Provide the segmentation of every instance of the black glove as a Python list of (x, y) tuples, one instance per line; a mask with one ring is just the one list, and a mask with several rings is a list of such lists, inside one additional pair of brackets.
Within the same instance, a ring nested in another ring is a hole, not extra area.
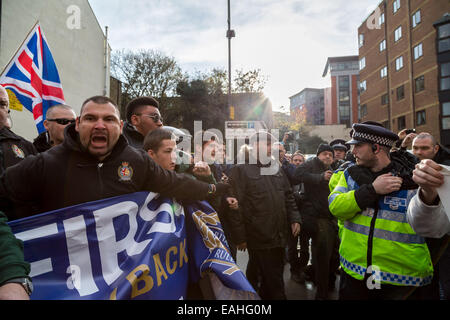
[(231, 187), (229, 184), (225, 183), (217, 183), (216, 185), (215, 183), (216, 190), (214, 194), (215, 195), (219, 195), (219, 196), (227, 194), (229, 194), (231, 190), (230, 191)]

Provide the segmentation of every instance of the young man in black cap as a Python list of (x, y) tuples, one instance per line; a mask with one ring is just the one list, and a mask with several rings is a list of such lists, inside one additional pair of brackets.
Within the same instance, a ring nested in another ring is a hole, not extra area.
[[(315, 298), (318, 300), (328, 299), (329, 279), (330, 264), (333, 250), (337, 236), (337, 225), (336, 220), (331, 214), (328, 208), (328, 200), (329, 190), (328, 185), (332, 172), (330, 167), (333, 162), (333, 148), (327, 144), (321, 144), (318, 148), (316, 157), (309, 161), (298, 167), (295, 173), (295, 183), (304, 183), (305, 195), (302, 208), (302, 215), (303, 221), (301, 237), (312, 238), (312, 263), (314, 272), (315, 282), (317, 289)], [(300, 254), (301, 266), (303, 272), (309, 260), (308, 248), (301, 248)], [(308, 242), (303, 239), (302, 243)]]
[[(410, 296), (412, 289), (428, 285), (431, 281), (433, 269), (429, 252), (424, 238), (416, 234), (406, 220), (406, 211), (410, 200), (417, 191), (417, 186), (412, 179), (412, 170), (394, 157), (391, 158), (390, 149), (398, 138), (396, 134), (380, 126), (371, 124), (354, 124), (352, 138), (347, 144), (353, 145), (352, 151), (356, 159), (356, 165), (347, 168), (329, 197), (329, 207), (332, 214), (345, 223), (341, 231), (340, 260), (342, 269), (340, 281), (340, 299), (404, 299)], [(414, 298), (421, 299), (421, 290), (415, 290)]]

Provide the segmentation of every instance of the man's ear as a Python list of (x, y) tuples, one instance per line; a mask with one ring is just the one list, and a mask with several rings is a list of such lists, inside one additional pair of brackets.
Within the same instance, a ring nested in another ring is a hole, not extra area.
[(48, 120), (44, 120), (43, 123), (44, 128), (48, 131)]
[(147, 152), (149, 156), (153, 159), (155, 156), (155, 152), (153, 150), (149, 149)]
[(137, 115), (133, 114), (130, 119), (131, 120), (131, 124), (134, 126), (138, 125), (140, 121), (140, 119)]
[(435, 154), (438, 152), (440, 147), (439, 144), (436, 144), (434, 147)]
[(79, 131), (79, 129), (80, 117), (77, 117), (75, 123), (75, 129), (78, 133)]

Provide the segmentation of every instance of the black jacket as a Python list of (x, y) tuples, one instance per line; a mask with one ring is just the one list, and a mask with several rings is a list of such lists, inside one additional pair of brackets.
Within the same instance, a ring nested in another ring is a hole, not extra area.
[(4, 171), (5, 169), (18, 163), (22, 160), (29, 155), (33, 155), (37, 153), (32, 143), (17, 135), (6, 127), (0, 128), (0, 176)]
[(40, 134), (34, 139), (33, 144), (36, 149), (38, 153), (44, 152), (51, 148), (52, 146), (49, 141), (50, 141), (48, 131), (46, 131)]
[(328, 182), (323, 177), (323, 173), (331, 168), (326, 166), (316, 157), (304, 163), (297, 168), (295, 174), (295, 179), (296, 183), (303, 183), (305, 192), (302, 209), (302, 214), (316, 217), (333, 219), (333, 215), (329, 212), (328, 201), (329, 192)]
[(37, 156), (30, 156), (16, 166), (9, 168), (0, 179), (0, 196), (7, 197), (16, 204), (27, 204), (36, 206), (36, 212), (23, 212), (16, 218), (57, 209), (82, 203), (141, 191), (151, 191), (182, 200), (203, 200), (207, 196), (209, 185), (161, 168), (142, 150), (138, 150), (129, 146), (124, 137), (120, 137), (110, 155), (101, 162), (87, 152), (82, 150), (79, 141), (79, 136), (73, 123), (66, 128), (64, 142)]
[(142, 149), (143, 145), (143, 142), (145, 137), (139, 132), (130, 124), (127, 122), (125, 122), (123, 127), (123, 131), (122, 133), (123, 135), (131, 146), (138, 149)]
[(450, 150), (446, 148), (441, 145), (439, 145), (439, 150), (433, 159), (436, 163), (446, 165), (450, 165)]
[(239, 210), (230, 215), (230, 223), (232, 238), (234, 243), (238, 244), (246, 242), (249, 249), (264, 249), (280, 247), (285, 247), (288, 235), (288, 224), (296, 222), (301, 223), (301, 218), (297, 208), (290, 184), (285, 174), (281, 168), (275, 175), (260, 175), (261, 166), (254, 164), (244, 164), (235, 166), (231, 172), (230, 182), (233, 188), (236, 197), (239, 203)]

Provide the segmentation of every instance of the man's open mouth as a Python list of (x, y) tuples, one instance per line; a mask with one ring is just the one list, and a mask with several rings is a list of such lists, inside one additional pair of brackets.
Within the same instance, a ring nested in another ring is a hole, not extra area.
[(99, 145), (103, 145), (107, 143), (107, 136), (105, 135), (93, 135), (91, 138), (91, 144), (93, 144), (95, 146)]

